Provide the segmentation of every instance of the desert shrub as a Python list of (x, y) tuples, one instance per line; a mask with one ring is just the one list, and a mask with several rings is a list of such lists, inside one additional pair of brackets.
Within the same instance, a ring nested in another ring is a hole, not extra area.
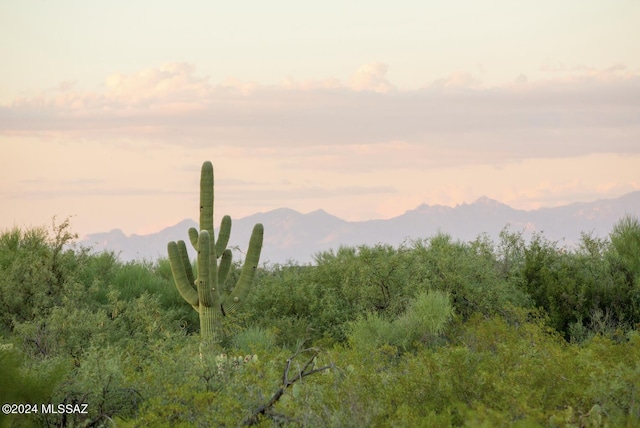
[(640, 276), (640, 223), (636, 217), (629, 216), (625, 216), (615, 224), (609, 236), (614, 252), (626, 274), (629, 285), (633, 285)]
[(313, 333), (309, 328), (309, 321), (313, 316), (312, 309), (316, 285), (310, 280), (309, 273), (312, 267), (289, 265), (275, 265), (264, 271), (256, 279), (256, 284), (248, 297), (249, 301), (244, 309), (249, 314), (248, 323), (274, 333), (278, 344), (293, 347), (301, 339), (310, 339), (309, 333)]
[[(0, 373), (2, 373), (2, 382), (0, 382), (0, 402), (3, 404), (7, 403), (36, 404), (52, 402), (53, 392), (68, 372), (69, 366), (64, 359), (56, 358), (35, 362), (31, 361), (12, 344), (2, 343), (0, 347)], [(39, 420), (40, 407), (36, 414), (0, 414), (0, 426), (34, 426)]]
[(376, 349), (384, 345), (392, 346), (402, 350), (414, 349), (417, 343), (425, 342), (441, 333), (452, 315), (452, 308), (447, 294), (439, 291), (422, 292), (411, 302), (405, 312), (395, 319), (387, 320), (381, 314), (374, 312), (370, 313), (348, 324), (349, 334), (349, 341), (352, 346), (364, 349)]
[(132, 300), (146, 293), (155, 292), (157, 281), (152, 271), (152, 264), (134, 261), (121, 265), (115, 270), (111, 286), (112, 289), (117, 290), (120, 297), (125, 300)]
[(355, 248), (342, 247), (335, 253), (330, 251), (318, 254), (316, 258), (317, 264), (310, 273), (310, 280), (313, 285), (313, 296), (309, 321), (311, 327), (339, 341), (346, 340), (344, 325), (358, 317), (370, 313), (377, 313), (387, 318), (392, 318), (405, 311), (408, 304), (422, 287), (417, 283), (418, 279), (411, 277), (410, 262), (405, 253), (405, 248), (395, 249), (387, 245), (377, 245), (373, 247), (362, 246)]
[(465, 319), (478, 311), (488, 315), (502, 311), (509, 306), (529, 305), (530, 301), (524, 292), (501, 275), (493, 248), (486, 238), (480, 238), (470, 244), (454, 242), (447, 235), (439, 235), (428, 240), (411, 242), (396, 249), (387, 245), (348, 247), (321, 253), (316, 256), (316, 266), (278, 266), (262, 275), (251, 298), (251, 321), (267, 328), (276, 326), (280, 340), (287, 334), (286, 343), (295, 343), (295, 337), (288, 333), (295, 332), (298, 338), (325, 343), (346, 341), (346, 324), (358, 318), (369, 318), (373, 324), (377, 319), (392, 320), (404, 313), (417, 295), (434, 289), (449, 294), (456, 313)]
[(89, 346), (85, 351), (81, 361), (63, 383), (55, 390), (51, 402), (78, 405), (85, 403), (87, 413), (53, 414), (42, 415), (47, 426), (108, 426), (116, 416), (126, 417), (134, 415), (143, 398), (136, 386), (127, 379), (127, 373), (131, 371), (131, 355), (111, 346), (101, 347)]
[(583, 367), (589, 377), (589, 384), (584, 392), (589, 398), (589, 403), (598, 404), (600, 413), (612, 421), (612, 425), (621, 426), (633, 426), (640, 418), (640, 404), (637, 397), (640, 390), (640, 336), (637, 331), (630, 331), (624, 341), (615, 341), (610, 338), (600, 335), (594, 336), (580, 348), (576, 363)]
[[(535, 234), (528, 246), (524, 247), (524, 260), (516, 283), (531, 296), (535, 306), (543, 309), (547, 312), (550, 325), (563, 334), (567, 340), (582, 341), (597, 333), (613, 334), (618, 329), (628, 330), (640, 321), (640, 288), (635, 283), (632, 260), (635, 249), (635, 240), (640, 238), (640, 232), (635, 227), (634, 222), (626, 218), (616, 225), (611, 235), (612, 242), (610, 246), (606, 241), (583, 234), (578, 248), (574, 250), (558, 247), (557, 243), (546, 239), (540, 234)], [(627, 254), (626, 258), (621, 257), (619, 251)], [(613, 243), (617, 240), (618, 250)], [(640, 258), (640, 251), (636, 257)]]
[(440, 234), (425, 240), (416, 240), (406, 253), (405, 262), (410, 270), (410, 284), (417, 285), (422, 289), (434, 289), (449, 293), (456, 313), (465, 320), (477, 312), (489, 315), (502, 311), (506, 307), (512, 305), (520, 306), (529, 304), (527, 295), (502, 276), (497, 268), (498, 262), (493, 249), (487, 241), (481, 237), (469, 244), (453, 241), (449, 235)]
[[(91, 414), (10, 419), (14, 426), (184, 426), (237, 426), (250, 419), (282, 386), (285, 368), (291, 376), (329, 364), (331, 368), (295, 382), (257, 421), (264, 426), (633, 426), (640, 417), (637, 396), (640, 385), (637, 324), (638, 274), (635, 259), (636, 225), (628, 220), (612, 231), (611, 241), (584, 235), (577, 250), (565, 249), (537, 234), (526, 244), (521, 234), (505, 232), (496, 246), (483, 236), (469, 243), (455, 242), (445, 234), (406, 243), (397, 248), (383, 245), (340, 249), (319, 254), (315, 266), (280, 265), (261, 268), (247, 305), (237, 315), (223, 320), (224, 338), (219, 346), (203, 354), (199, 346), (197, 313), (177, 294), (167, 261), (122, 263), (111, 253), (96, 254), (62, 245), (74, 235), (63, 229), (8, 230), (0, 235), (0, 338), (11, 347), (0, 346), (0, 396), (9, 401), (37, 399), (66, 403), (89, 402)], [(259, 359), (243, 365), (223, 356), (257, 354)], [(313, 357), (300, 358), (308, 346)]]
[(275, 346), (276, 339), (273, 333), (260, 327), (250, 326), (250, 327), (239, 333), (232, 338), (232, 344), (234, 348), (238, 350), (243, 354), (252, 354), (271, 349)]
[(0, 317), (2, 328), (6, 331), (11, 330), (15, 322), (29, 321), (40, 317), (58, 302), (60, 287), (59, 268), (53, 266), (53, 250), (50, 245), (48, 232), (43, 228), (35, 228), (25, 231), (16, 229), (3, 233), (0, 239), (0, 264), (2, 268), (0, 275)]

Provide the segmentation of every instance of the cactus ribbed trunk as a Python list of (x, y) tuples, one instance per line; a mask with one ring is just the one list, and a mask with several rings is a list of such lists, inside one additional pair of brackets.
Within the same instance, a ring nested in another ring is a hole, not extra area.
[(255, 225), (251, 236), (246, 258), (238, 282), (227, 297), (221, 289), (224, 285), (232, 262), (231, 250), (226, 249), (230, 234), (231, 222), (230, 216), (224, 216), (221, 222), (218, 239), (216, 243), (213, 227), (213, 214), (214, 192), (213, 167), (211, 162), (205, 162), (202, 167), (200, 186), (200, 230), (191, 227), (188, 232), (189, 240), (198, 253), (197, 264), (197, 278), (193, 273), (184, 241), (168, 242), (168, 253), (175, 284), (182, 297), (199, 313), (202, 345), (217, 344), (221, 339), (221, 331), (222, 317), (235, 312), (244, 302), (252, 286), (262, 247), (264, 230), (262, 224)]
[(219, 329), (219, 327), (222, 321), (223, 315), (219, 307), (218, 308), (214, 307), (200, 306), (199, 313), (200, 322), (201, 340), (205, 343), (209, 344), (209, 343), (213, 344), (218, 343), (221, 339)]

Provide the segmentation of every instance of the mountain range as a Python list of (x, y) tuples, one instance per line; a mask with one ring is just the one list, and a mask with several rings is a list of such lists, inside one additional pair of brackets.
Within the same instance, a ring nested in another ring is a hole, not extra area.
[[(573, 246), (579, 241), (582, 231), (603, 238), (609, 234), (616, 222), (625, 215), (640, 217), (640, 190), (614, 199), (604, 199), (591, 202), (580, 202), (562, 206), (532, 210), (519, 210), (487, 197), (482, 197), (471, 203), (464, 203), (453, 207), (423, 204), (399, 216), (389, 219), (352, 222), (343, 220), (322, 210), (303, 214), (289, 208), (282, 208), (234, 220), (229, 246), (235, 250), (234, 259), (243, 258), (237, 253), (246, 250), (253, 225), (259, 222), (264, 224), (265, 232), (261, 261), (270, 264), (290, 261), (298, 263), (312, 263), (315, 253), (345, 246), (370, 245), (384, 243), (396, 246), (407, 240), (427, 238), (441, 232), (463, 241), (470, 241), (484, 233), (496, 243), (500, 232), (506, 227), (511, 231), (521, 231), (527, 240), (535, 232), (542, 233), (547, 239), (558, 241), (561, 246)], [(166, 246), (169, 241), (186, 240), (188, 245), (187, 229), (198, 226), (195, 221), (187, 219), (153, 234), (126, 236), (119, 228), (106, 233), (89, 234), (79, 243), (96, 251), (114, 251), (123, 261), (140, 260), (154, 260), (160, 257), (166, 257)]]

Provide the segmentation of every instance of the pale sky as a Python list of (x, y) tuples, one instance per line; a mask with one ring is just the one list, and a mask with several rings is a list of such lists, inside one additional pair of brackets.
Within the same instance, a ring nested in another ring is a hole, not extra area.
[(320, 208), (349, 221), (394, 217), (423, 203), (454, 206), (486, 195), (516, 208), (527, 209), (617, 197), (640, 188), (640, 0), (577, 1), (335, 1), (313, 2), (113, 1), (105, 2), (20, 0), (0, 3), (0, 228), (48, 225), (54, 215), (61, 219), (72, 216), (73, 229), (81, 235), (119, 228), (128, 234), (153, 232), (187, 218), (197, 219), (199, 169), (204, 159), (213, 161), (216, 177), (216, 224), (224, 213), (236, 218), (285, 206), (305, 213)]

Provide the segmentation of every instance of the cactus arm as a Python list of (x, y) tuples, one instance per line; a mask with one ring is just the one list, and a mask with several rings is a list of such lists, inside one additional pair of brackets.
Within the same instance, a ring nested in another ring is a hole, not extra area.
[(198, 248), (197, 245), (199, 234), (197, 229), (192, 227), (188, 229), (188, 235), (191, 243), (196, 252)]
[[(180, 254), (179, 245), (172, 241), (168, 245), (168, 251), (170, 264), (175, 284), (182, 297), (197, 310), (199, 305), (198, 298), (198, 294), (191, 284), (188, 279), (186, 266), (184, 266), (183, 259)], [(183, 246), (185, 244), (181, 241)]]
[(255, 224), (250, 240), (246, 258), (238, 281), (230, 295), (225, 301), (224, 311), (227, 313), (233, 313), (242, 305), (252, 285), (259, 262), (260, 255), (262, 247), (263, 239), (264, 229), (262, 224)]
[(177, 243), (178, 250), (181, 257), (185, 272), (187, 276), (188, 283), (192, 286), (191, 289), (195, 284), (195, 279), (192, 266), (191, 265), (185, 243), (181, 239)]
[(218, 284), (223, 288), (229, 273), (232, 261), (232, 253), (230, 249), (226, 249), (222, 254), (222, 256), (218, 270)]
[(230, 216), (226, 215), (222, 219), (215, 248), (216, 250), (216, 254), (218, 258), (222, 256), (225, 250), (229, 240), (232, 222)]

